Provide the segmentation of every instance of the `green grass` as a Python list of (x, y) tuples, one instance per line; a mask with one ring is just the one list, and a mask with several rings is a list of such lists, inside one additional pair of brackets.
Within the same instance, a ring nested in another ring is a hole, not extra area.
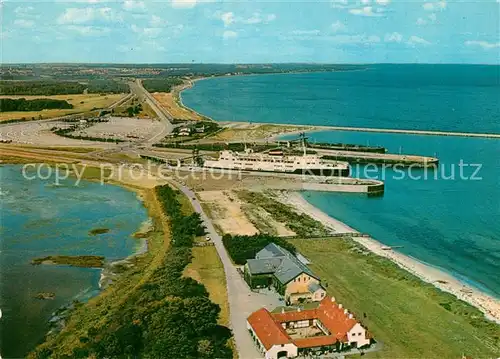
[(61, 147), (51, 146), (47, 147), (39, 146), (30, 146), (28, 147), (23, 147), (23, 149), (28, 150), (36, 149), (53, 151), (64, 152), (84, 153), (88, 153), (93, 152), (97, 150), (96, 148), (82, 147)]
[(86, 166), (85, 167), (78, 165), (77, 164), (78, 172), (80, 175), (81, 173), (83, 179), (90, 180), (97, 180), (106, 179), (110, 176), (112, 172), (109, 168), (102, 168)]
[(292, 239), (291, 243), (313, 263), (309, 266), (322, 280), (327, 287), (328, 293), (333, 296), (366, 325), (376, 340), (383, 343), (383, 349), (378, 352), (366, 354), (367, 358), (461, 358), (463, 354), (476, 358), (497, 358), (500, 354), (500, 326), (485, 319), (480, 311), (450, 294), (441, 291), (400, 268), (390, 261), (366, 251), (350, 239), (320, 240), (306, 240)]
[(31, 261), (31, 264), (35, 265), (46, 264), (52, 264), (67, 265), (77, 267), (98, 268), (102, 268), (104, 265), (104, 257), (91, 255), (87, 256), (86, 255), (80, 256), (70, 256), (57, 255), (53, 256), (49, 256), (40, 258), (36, 258)]
[(179, 196), (177, 196), (177, 198), (181, 206), (181, 211), (183, 215), (187, 216), (192, 214), (193, 212), (194, 214), (194, 210), (189, 199), (179, 191)]
[(219, 319), (219, 323), (222, 325), (229, 325), (229, 307), (226, 288), (226, 280), (223, 265), (214, 246), (206, 246), (204, 247), (193, 247), (192, 252), (193, 258), (190, 264), (185, 268), (184, 275), (190, 277), (204, 285), (209, 293), (210, 299), (221, 307), (221, 311)]
[(290, 206), (277, 201), (268, 194), (257, 192), (253, 192), (245, 190), (241, 190), (236, 192), (239, 198), (243, 201), (262, 208), (269, 213), (279, 222), (285, 223), (285, 225), (299, 236), (303, 237), (328, 235), (329, 231), (319, 222), (304, 214), (299, 214)]
[(111, 230), (108, 228), (96, 228), (89, 231), (89, 235), (94, 236), (98, 235), (99, 234), (104, 234), (109, 232)]

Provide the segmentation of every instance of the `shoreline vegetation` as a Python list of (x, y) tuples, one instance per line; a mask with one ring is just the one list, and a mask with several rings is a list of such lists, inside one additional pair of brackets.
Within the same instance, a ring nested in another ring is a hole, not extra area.
[[(451, 275), (411, 257), (390, 249), (381, 243), (370, 237), (363, 237), (353, 236), (352, 240), (361, 245), (373, 253), (381, 257), (387, 258), (401, 268), (416, 276), (424, 282), (429, 283), (441, 290), (448, 293), (478, 309), (484, 314), (487, 319), (499, 324), (500, 322), (500, 300), (491, 296), (458, 280)], [(282, 193), (279, 197), (280, 201), (294, 207), (299, 213), (303, 213), (320, 222), (337, 233), (344, 233), (347, 235), (360, 232), (339, 221), (331, 217), (312, 205), (299, 193)]]
[(67, 265), (75, 267), (96, 268), (100, 268), (104, 267), (105, 257), (101, 256), (89, 255), (74, 256), (60, 255), (53, 255), (51, 256), (41, 257), (32, 259), (31, 264), (34, 265)]
[(150, 235), (148, 243), (151, 247), (149, 251), (131, 258), (128, 264), (120, 267), (121, 272), (111, 284), (85, 304), (74, 306), (61, 329), (48, 335), (44, 343), (38, 346), (27, 358), (44, 358), (131, 357), (163, 357), (232, 358), (233, 354), (228, 344), (231, 334), (228, 328), (216, 324), (221, 308), (210, 300), (204, 286), (196, 281), (183, 275), (185, 268), (193, 259), (192, 250), (195, 237), (203, 231), (198, 214), (183, 214), (181, 194), (166, 185), (142, 190), (142, 196), (153, 223), (153, 228), (148, 228)]

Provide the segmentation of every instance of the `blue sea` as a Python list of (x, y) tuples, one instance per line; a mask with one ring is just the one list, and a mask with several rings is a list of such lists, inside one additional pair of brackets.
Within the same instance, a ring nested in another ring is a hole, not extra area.
[(464, 65), (370, 65), (366, 70), (326, 73), (260, 75), (214, 78), (198, 81), (194, 87), (183, 92), (182, 99), (185, 105), (216, 120), (343, 126), (406, 129), (419, 129), (451, 131), (500, 133), (500, 66)]
[[(100, 274), (100, 269), (44, 265), (34, 266), (29, 263), (33, 258), (55, 255), (103, 255), (108, 262), (130, 256), (140, 243), (131, 236), (148, 217), (147, 212), (135, 194), (120, 187), (82, 181), (76, 187), (73, 179), (63, 180), (59, 186), (54, 185), (54, 178), (29, 180), (23, 178), (21, 165), (0, 165), (0, 200), (1, 206), (0, 229), (0, 306), (3, 315), (0, 321), (0, 352), (3, 358), (21, 358), (42, 339), (49, 328), (48, 321), (55, 310), (64, 305), (70, 304), (74, 299), (85, 300), (97, 293)], [(57, 297), (53, 300), (41, 300), (33, 298), (38, 292), (53, 292)], [(96, 228), (109, 228), (109, 233), (93, 236), (87, 232)], [(30, 176), (36, 173), (28, 170)], [(44, 176), (48, 172), (40, 171)]]
[[(402, 245), (401, 252), (446, 271), (458, 278), (490, 294), (500, 298), (500, 156), (500, 140), (492, 139), (331, 131), (310, 133), (310, 141), (385, 146), (391, 152), (435, 156), (440, 158), (440, 166), (437, 172), (417, 170), (402, 175), (390, 169), (366, 172), (363, 167), (353, 169), (354, 173), (366, 177), (385, 179), (386, 191), (383, 197), (367, 197), (363, 195), (313, 192), (305, 192), (304, 196), (311, 203), (332, 216), (388, 245)], [(500, 66), (452, 65), (374, 65), (363, 71), (323, 73), (252, 76), (219, 78), (200, 81), (191, 89), (184, 92), (182, 98), (186, 105), (217, 120), (225, 120), (406, 129), (500, 133)]]

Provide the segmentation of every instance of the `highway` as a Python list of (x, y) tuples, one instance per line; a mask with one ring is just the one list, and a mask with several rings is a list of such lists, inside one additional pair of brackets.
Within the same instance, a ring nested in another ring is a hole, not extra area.
[(144, 88), (140, 79), (138, 79), (134, 82), (130, 82), (129, 85), (132, 92), (137, 96), (140, 101), (145, 101), (153, 110), (157, 115), (158, 118), (164, 126), (162, 131), (158, 133), (145, 142), (144, 145), (151, 145), (157, 142), (168, 135), (173, 130), (173, 126), (171, 122), (173, 118), (170, 113), (161, 107), (161, 106), (153, 96)]

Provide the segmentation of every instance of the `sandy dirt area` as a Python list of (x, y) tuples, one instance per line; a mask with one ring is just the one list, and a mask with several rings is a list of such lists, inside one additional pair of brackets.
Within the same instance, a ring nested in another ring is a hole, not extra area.
[(68, 114), (91, 111), (93, 109), (106, 108), (119, 100), (127, 94), (109, 94), (102, 96), (99, 94), (74, 94), (72, 95), (37, 96), (26, 96), (22, 95), (10, 96), (0, 96), (0, 98), (14, 98), (37, 99), (45, 98), (52, 99), (64, 100), (73, 105), (73, 109), (51, 109), (39, 111), (28, 111), (6, 112), (0, 113), (0, 122), (5, 120), (20, 119), (24, 118), (28, 120), (34, 118), (38, 120), (40, 116), (44, 119), (55, 117), (63, 116)]
[(253, 223), (260, 233), (265, 233), (270, 235), (279, 236), (294, 236), (297, 234), (288, 228), (285, 223), (279, 222), (275, 220), (273, 216), (263, 208), (259, 206), (244, 202), (246, 203), (242, 203), (241, 207), (243, 211), (249, 220)]
[(200, 199), (209, 210), (215, 224), (225, 233), (236, 235), (250, 235), (258, 233), (266, 233), (278, 236), (292, 236), (296, 233), (287, 228), (285, 224), (275, 220), (270, 213), (258, 206), (244, 202), (239, 197), (234, 191), (202, 191), (197, 193)]
[(219, 227), (224, 233), (235, 235), (250, 235), (257, 234), (258, 230), (249, 220), (242, 209), (242, 202), (234, 195), (227, 191), (202, 191), (197, 193), (200, 200), (208, 209), (215, 225)]
[[(500, 301), (476, 289), (461, 282), (447, 273), (421, 262), (413, 258), (393, 250), (385, 250), (383, 244), (370, 237), (353, 237), (353, 240), (362, 245), (375, 254), (388, 258), (402, 268), (417, 276), (424, 281), (433, 284), (438, 288), (454, 295), (458, 298), (478, 308), (491, 320), (500, 323)], [(340, 233), (352, 233), (358, 231), (329, 216), (310, 204), (298, 193), (290, 193), (281, 197), (281, 200), (293, 206), (299, 211), (305, 213)]]

